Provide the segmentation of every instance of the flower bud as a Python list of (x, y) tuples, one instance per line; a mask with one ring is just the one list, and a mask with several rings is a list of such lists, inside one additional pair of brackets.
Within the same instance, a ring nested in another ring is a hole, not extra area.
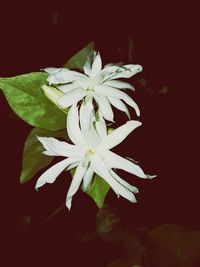
[(43, 85), (42, 88), (47, 98), (51, 101), (56, 105), (59, 107), (58, 100), (60, 97), (64, 95), (64, 93), (63, 92), (59, 90), (54, 87), (45, 85)]

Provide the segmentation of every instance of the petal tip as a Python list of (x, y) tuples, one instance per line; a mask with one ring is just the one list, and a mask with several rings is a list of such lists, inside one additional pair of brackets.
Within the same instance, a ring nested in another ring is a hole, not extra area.
[(147, 178), (150, 179), (156, 178), (158, 176), (156, 175), (148, 175), (147, 173)]

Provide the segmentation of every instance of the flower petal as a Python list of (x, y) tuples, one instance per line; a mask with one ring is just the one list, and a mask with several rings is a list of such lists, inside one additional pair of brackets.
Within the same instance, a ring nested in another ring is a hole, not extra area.
[(94, 59), (92, 66), (90, 77), (92, 79), (94, 79), (98, 74), (101, 70), (102, 66), (102, 63), (101, 58), (99, 53), (97, 53), (96, 57)]
[(49, 83), (50, 84), (63, 84), (72, 82), (79, 79), (87, 79), (87, 75), (86, 77), (84, 74), (64, 68), (59, 69), (61, 70), (55, 72), (52, 74), (50, 74), (47, 80)]
[(35, 188), (36, 189), (37, 189), (42, 186), (46, 183), (53, 183), (61, 172), (68, 167), (68, 166), (78, 160), (73, 158), (68, 158), (59, 162), (51, 167), (40, 176), (36, 183)]
[(90, 76), (92, 67), (92, 64), (97, 54), (97, 53), (96, 51), (92, 51), (87, 57), (87, 59), (83, 67), (84, 73), (89, 76)]
[(100, 139), (94, 127), (95, 116), (94, 115), (94, 108), (92, 102), (89, 100), (82, 104), (80, 108), (80, 118), (81, 132), (88, 145), (94, 147), (100, 142)]
[(123, 100), (129, 105), (135, 109), (137, 115), (139, 116), (140, 114), (139, 108), (138, 107), (134, 100), (128, 95), (125, 93), (119, 90), (108, 86), (100, 85), (96, 85), (95, 87), (95, 91), (99, 94), (101, 94), (108, 97), (113, 97), (118, 98)]
[(115, 80), (108, 80), (104, 82), (103, 85), (104, 85), (117, 88), (120, 89), (128, 89), (135, 90), (133, 86), (129, 83), (123, 81)]
[(128, 109), (124, 103), (119, 99), (114, 97), (108, 97), (108, 99), (113, 106), (118, 109), (124, 112), (125, 112), (129, 119), (130, 119), (130, 114)]
[(80, 109), (79, 116), (80, 114), (80, 121), (81, 131), (84, 132), (84, 130), (86, 135), (90, 127), (92, 120), (94, 117), (94, 108), (92, 102), (92, 98), (88, 98), (88, 95), (82, 103)]
[(94, 171), (96, 173), (106, 181), (111, 187), (118, 196), (120, 195), (132, 202), (136, 202), (136, 200), (134, 194), (121, 184), (111, 175), (106, 165), (101, 159), (96, 156), (96, 157), (91, 160), (91, 167)]
[(103, 95), (99, 94), (95, 94), (95, 92), (93, 95), (95, 99), (95, 101), (96, 101), (103, 116), (106, 120), (114, 122), (113, 121), (114, 115), (112, 109), (112, 108), (109, 102), (107, 97)]
[(41, 143), (46, 150), (47, 151), (43, 151), (43, 154), (50, 156), (59, 156), (59, 154), (52, 149), (51, 144), (47, 137), (42, 137), (36, 136), (37, 138)]
[(77, 102), (84, 98), (86, 95), (87, 94), (86, 91), (80, 88), (79, 88), (72, 90), (67, 93), (59, 98), (57, 102), (60, 107), (65, 108), (69, 107), (74, 104), (77, 104)]
[(77, 167), (78, 166), (80, 161), (82, 160), (80, 158), (80, 160), (69, 165), (66, 169), (66, 171), (68, 171), (72, 169)]
[(80, 87), (81, 86), (79, 86), (75, 83), (70, 83), (66, 84), (57, 86), (58, 89), (65, 93), (68, 93), (70, 91)]
[(69, 210), (70, 210), (71, 206), (72, 198), (73, 196), (77, 191), (79, 187), (87, 169), (84, 166), (83, 168), (82, 162), (80, 162), (72, 179), (72, 181), (67, 194), (66, 201), (66, 205)]
[(44, 70), (46, 73), (51, 74), (55, 74), (55, 73), (60, 71), (61, 69), (62, 68), (48, 67), (41, 70)]
[(110, 149), (116, 146), (124, 140), (131, 132), (142, 124), (141, 122), (133, 120), (127, 122), (126, 123), (114, 130), (104, 138), (99, 146), (99, 149)]
[(131, 191), (131, 192), (136, 193), (140, 192), (139, 191), (138, 188), (130, 184), (124, 180), (112, 170), (110, 170), (111, 175), (121, 184)]
[(87, 190), (91, 183), (93, 178), (94, 172), (92, 168), (90, 166), (87, 170), (87, 171), (84, 176), (83, 181), (83, 183), (82, 188), (84, 192), (87, 191)]
[(64, 141), (60, 141), (54, 138), (50, 137), (38, 137), (38, 139), (43, 145), (47, 151), (52, 152), (56, 155), (60, 156), (69, 157), (83, 157), (83, 156), (85, 152), (81, 147), (69, 144), (68, 143)]
[(86, 75), (90, 76), (91, 72), (91, 61), (89, 57), (87, 57), (87, 59), (83, 67), (83, 70)]
[(133, 65), (135, 64), (127, 64), (122, 66), (116, 71), (115, 75), (113, 75), (110, 79), (126, 78), (130, 78), (131, 77), (137, 73), (141, 72), (142, 70), (142, 66), (137, 64)]
[(70, 139), (75, 145), (82, 146), (86, 145), (86, 143), (80, 129), (79, 124), (78, 108), (74, 105), (70, 108), (70, 109), (68, 113), (67, 120), (67, 129), (68, 135)]
[(96, 130), (100, 138), (103, 139), (107, 136), (107, 127), (104, 119), (102, 118), (104, 117), (101, 118), (97, 121), (95, 123)]
[(136, 165), (135, 163), (128, 160), (112, 152), (107, 150), (106, 152), (105, 150), (103, 154), (105, 162), (109, 164), (112, 168), (121, 169), (125, 171), (135, 175), (141, 178), (145, 178), (147, 179), (150, 177), (144, 173), (140, 166)]
[(120, 67), (116, 65), (111, 64), (104, 66), (104, 67), (99, 73), (96, 78), (96, 79), (99, 84), (103, 83), (108, 80), (115, 75), (116, 72)]

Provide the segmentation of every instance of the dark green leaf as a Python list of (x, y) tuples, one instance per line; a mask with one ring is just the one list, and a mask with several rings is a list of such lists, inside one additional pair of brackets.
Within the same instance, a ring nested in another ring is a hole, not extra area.
[(123, 243), (124, 251), (127, 256), (134, 257), (139, 259), (139, 258), (141, 259), (140, 255), (143, 253), (144, 249), (144, 248), (141, 243), (134, 229), (133, 228), (131, 229), (128, 228), (124, 230), (123, 241)]
[(107, 242), (112, 243), (114, 243), (119, 242), (123, 240), (124, 232), (124, 228), (121, 222), (121, 220), (115, 211), (110, 209), (108, 205), (106, 203), (103, 208), (99, 210), (97, 214), (96, 221), (97, 232), (100, 238)]
[(141, 263), (140, 259), (133, 257), (125, 257), (115, 260), (108, 265), (107, 267), (143, 267), (143, 265), (141, 265)]
[(90, 43), (78, 52), (67, 61), (64, 65), (65, 68), (73, 69), (77, 68), (75, 69), (83, 70), (83, 66), (86, 60), (88, 55), (93, 51), (94, 51), (95, 47), (95, 46), (94, 42), (90, 42)]
[[(95, 202), (98, 207), (101, 208), (103, 207), (105, 198), (110, 188), (110, 187), (102, 178), (97, 175), (95, 175), (92, 183), (88, 190), (86, 192)], [(74, 174), (76, 169), (73, 169), (69, 171), (73, 177)]]
[(35, 72), (14, 77), (6, 78), (0, 78), (0, 86), (8, 102), (15, 113), (21, 118), (31, 125), (40, 128), (51, 130), (65, 129), (66, 119), (66, 114), (57, 108), (44, 94), (41, 88), (42, 85), (46, 84), (47, 74), (42, 72)]
[(168, 224), (170, 225), (163, 225), (155, 227), (149, 234), (147, 248), (148, 246), (148, 253), (149, 259), (152, 265), (156, 267), (192, 267), (196, 266), (196, 264), (200, 263), (200, 231), (194, 231), (178, 225)]
[(53, 157), (44, 155), (42, 152), (44, 149), (42, 145), (38, 140), (35, 136), (38, 136), (61, 137), (66, 139), (67, 135), (66, 130), (50, 131), (44, 129), (34, 128), (27, 137), (24, 148), (23, 155), (22, 169), (20, 177), (20, 183), (24, 183), (30, 180), (40, 169), (45, 167), (49, 165), (53, 159)]
[(91, 185), (87, 191), (87, 194), (91, 196), (99, 208), (102, 208), (103, 206), (106, 195), (108, 192), (110, 188), (110, 186), (106, 183), (104, 179), (103, 179), (97, 175), (95, 175), (93, 181)]

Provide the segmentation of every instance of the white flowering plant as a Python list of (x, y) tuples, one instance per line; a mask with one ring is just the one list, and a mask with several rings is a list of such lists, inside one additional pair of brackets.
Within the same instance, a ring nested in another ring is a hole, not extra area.
[[(138, 227), (124, 221), (118, 213), (116, 207), (110, 207), (105, 201), (105, 197), (111, 188), (119, 198), (120, 196), (133, 203), (137, 202), (135, 195), (139, 192), (138, 188), (121, 177), (118, 169), (143, 179), (153, 179), (155, 175), (147, 175), (130, 154), (123, 157), (113, 151), (118, 145), (122, 146), (125, 138), (143, 124), (139, 121), (140, 111), (138, 106), (132, 97), (135, 89), (132, 84), (128, 83), (127, 79), (142, 71), (142, 67), (137, 64), (108, 64), (104, 66), (99, 52), (95, 51), (95, 43), (91, 42), (71, 58), (60, 68), (51, 67), (45, 68), (40, 71), (7, 78), (0, 77), (0, 87), (13, 111), (22, 119), (33, 127), (25, 142), (20, 180), (22, 184), (28, 182), (31, 178), (36, 178), (35, 189), (38, 190), (47, 183), (54, 183), (61, 173), (71, 172), (71, 183), (67, 191), (65, 203), (38, 224), (35, 229), (40, 229), (45, 225), (65, 206), (71, 210), (76, 192), (81, 189), (93, 199), (98, 207), (96, 217), (95, 226), (89, 225), (87, 229), (78, 236), (76, 241), (86, 244), (95, 241), (97, 237), (104, 241), (111, 243), (120, 243), (124, 249), (119, 258), (111, 262), (107, 267), (150, 266), (190, 267), (199, 266), (200, 254), (200, 232), (174, 224), (159, 225), (151, 229), (147, 226)], [(30, 232), (36, 234), (29, 226), (32, 221), (32, 215), (19, 217), (20, 221), (18, 232), (21, 231), (22, 240), (28, 240)], [(49, 238), (45, 243), (45, 247), (37, 245), (36, 254), (38, 259), (40, 249), (42, 254), (46, 250), (49, 259), (51, 252), (57, 249), (58, 242), (51, 241), (48, 247)], [(119, 118), (115, 113), (116, 109), (127, 114), (127, 121), (118, 127), (114, 127)], [(99, 255), (103, 259), (101, 250), (97, 249), (95, 260), (91, 259), (91, 247), (87, 250), (90, 254), (89, 260), (92, 266), (96, 266)], [(52, 160), (57, 157), (62, 158), (53, 165)], [(20, 251), (24, 251), (20, 241)], [(64, 243), (67, 236), (63, 235)], [(42, 171), (40, 177), (37, 171)], [(73, 264), (75, 259), (72, 252)], [(67, 242), (71, 245), (69, 238)], [(88, 264), (88, 253), (86, 255)], [(39, 236), (42, 231), (38, 231)]]
[[(54, 157), (65, 157), (61, 161), (48, 168), (37, 180), (35, 187), (37, 189), (47, 183), (53, 183), (63, 171), (70, 171), (72, 175), (72, 181), (67, 193), (66, 205), (69, 210), (72, 204), (72, 198), (80, 187), (93, 198), (99, 208), (103, 207), (105, 197), (111, 187), (119, 198), (120, 195), (131, 202), (136, 202), (135, 194), (139, 191), (134, 185), (130, 184), (117, 174), (117, 169), (123, 170), (138, 177), (150, 180), (156, 176), (145, 174), (141, 167), (132, 159), (123, 157), (110, 150), (118, 145), (142, 123), (137, 119), (140, 115), (139, 107), (129, 94), (123, 91), (127, 88), (131, 93), (135, 90), (133, 85), (124, 80), (142, 71), (142, 67), (137, 64), (108, 64), (104, 66), (99, 52), (95, 51), (94, 43), (91, 42), (74, 56), (61, 68), (49, 67), (40, 71), (9, 78), (0, 78), (0, 87), (14, 112), (22, 119), (34, 127), (25, 142), (20, 182), (25, 183), (35, 176), (38, 171), (50, 165)], [(129, 120), (116, 129), (113, 122), (118, 119), (114, 114), (113, 107), (125, 113)], [(136, 120), (131, 117), (128, 106), (135, 111)], [(59, 138), (66, 139), (61, 141)]]

